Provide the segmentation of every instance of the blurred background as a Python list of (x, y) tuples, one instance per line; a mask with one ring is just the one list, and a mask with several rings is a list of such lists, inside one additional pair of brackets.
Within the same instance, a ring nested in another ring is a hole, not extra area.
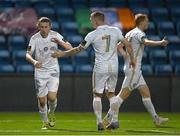
[[(146, 32), (148, 38), (154, 40), (159, 40), (166, 36), (169, 41), (169, 45), (165, 48), (159, 47), (150, 48), (146, 46), (144, 53), (142, 70), (146, 81), (150, 88), (152, 95), (152, 100), (157, 111), (176, 112), (180, 112), (180, 38), (180, 0), (0, 0), (0, 111), (33, 111), (37, 110), (36, 92), (34, 88), (33, 71), (33, 66), (26, 61), (25, 58), (26, 49), (30, 38), (33, 34), (37, 32), (36, 23), (38, 18), (44, 16), (49, 17), (52, 21), (52, 29), (63, 35), (66, 40), (70, 42), (73, 46), (77, 46), (82, 41), (84, 37), (89, 31), (93, 30), (90, 23), (89, 18), (90, 13), (95, 10), (99, 10), (105, 13), (107, 24), (119, 27), (123, 32), (124, 35), (135, 26), (134, 19), (134, 14), (139, 13), (146, 13), (150, 19), (149, 28)], [(61, 72), (59, 92), (59, 96), (58, 111), (92, 111), (92, 96), (91, 77), (94, 60), (94, 52), (90, 46), (88, 49), (73, 57), (66, 57), (59, 59)], [(135, 90), (122, 107), (121, 111), (145, 111), (140, 96)], [(124, 77), (123, 70), (123, 60), (122, 56), (119, 56), (119, 77), (117, 87), (117, 94), (120, 89)], [(110, 107), (106, 98), (103, 98), (103, 107), (105, 112)]]

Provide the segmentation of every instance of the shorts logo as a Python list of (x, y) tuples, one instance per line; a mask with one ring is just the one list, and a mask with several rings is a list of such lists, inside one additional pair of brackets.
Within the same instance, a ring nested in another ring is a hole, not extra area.
[(44, 47), (44, 51), (47, 52), (48, 51), (48, 47)]

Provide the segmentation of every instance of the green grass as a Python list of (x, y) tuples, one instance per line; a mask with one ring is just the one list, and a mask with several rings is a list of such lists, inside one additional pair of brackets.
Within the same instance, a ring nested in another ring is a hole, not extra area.
[(120, 123), (120, 128), (112, 131), (106, 130), (103, 132), (97, 132), (95, 117), (93, 113), (56, 113), (57, 122), (55, 127), (48, 130), (41, 130), (41, 125), (40, 117), (38, 113), (30, 113), (32, 112), (26, 113), (9, 113), (1, 112), (0, 115), (0, 135), (180, 135), (180, 114), (170, 113), (161, 113), (160, 115), (165, 116), (163, 117), (167, 117), (171, 120), (166, 124), (165, 124), (161, 127), (158, 128), (154, 126), (154, 125), (151, 118), (148, 113), (121, 113), (121, 111), (119, 115)]

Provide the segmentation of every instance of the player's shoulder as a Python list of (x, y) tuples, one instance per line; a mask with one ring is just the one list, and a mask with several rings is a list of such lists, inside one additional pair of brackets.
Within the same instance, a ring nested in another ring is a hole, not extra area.
[(31, 39), (35, 40), (39, 38), (40, 38), (40, 33), (39, 32), (35, 33), (34, 35), (32, 35)]
[(60, 35), (58, 32), (51, 30), (50, 29), (49, 35), (54, 36)]
[(97, 31), (98, 30), (94, 30), (90, 32), (85, 36), (89, 37), (93, 37), (92, 36), (96, 35)]

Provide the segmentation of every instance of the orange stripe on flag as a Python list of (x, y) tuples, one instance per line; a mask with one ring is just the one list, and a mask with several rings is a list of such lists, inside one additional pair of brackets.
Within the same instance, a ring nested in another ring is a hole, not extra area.
[(121, 8), (117, 9), (118, 16), (120, 23), (121, 23), (124, 30), (127, 31), (135, 27), (135, 23), (134, 16), (133, 12), (128, 8)]

